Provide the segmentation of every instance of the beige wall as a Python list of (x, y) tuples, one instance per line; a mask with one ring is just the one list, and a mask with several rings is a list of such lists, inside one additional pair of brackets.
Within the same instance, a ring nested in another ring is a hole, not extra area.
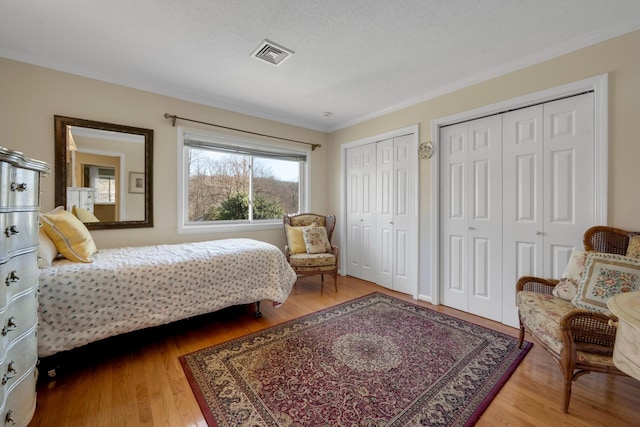
[[(92, 231), (98, 247), (167, 243), (241, 236), (237, 234), (176, 235), (177, 168), (176, 161), (176, 130), (163, 116), (164, 112), (252, 131), (323, 144), (322, 148), (313, 152), (311, 158), (310, 211), (341, 213), (341, 144), (415, 124), (420, 126), (420, 141), (430, 140), (431, 120), (605, 73), (609, 73), (609, 225), (639, 230), (637, 194), (634, 190), (640, 180), (640, 168), (635, 166), (640, 156), (640, 142), (636, 130), (640, 115), (640, 30), (428, 101), (337, 131), (329, 135), (322, 133), (93, 80), (0, 58), (0, 145), (23, 152), (28, 156), (54, 164), (53, 121), (54, 114), (154, 129), (154, 229)], [(430, 237), (430, 160), (420, 160), (420, 228), (421, 248)], [(284, 236), (280, 229), (242, 235), (271, 242), (280, 247), (284, 246)], [(43, 181), (43, 211), (54, 208), (54, 174)], [(431, 292), (424, 267), (421, 272), (421, 295), (429, 296)], [(431, 255), (424, 249), (420, 255), (422, 262)]]
[[(640, 169), (636, 165), (640, 157), (640, 138), (637, 133), (640, 120), (640, 30), (626, 35), (460, 90), (330, 134), (330, 156), (333, 160), (327, 175), (330, 179), (328, 206), (329, 210), (339, 211), (341, 205), (340, 194), (340, 157), (342, 144), (417, 123), (420, 127), (420, 141), (431, 140), (431, 120), (443, 117), (598, 75), (608, 73), (609, 79), (609, 130), (608, 219), (609, 225), (634, 230), (640, 230), (640, 203), (637, 188), (640, 181)], [(431, 160), (420, 160), (420, 229), (421, 248), (426, 238), (430, 240), (430, 188)], [(428, 273), (423, 267), (421, 271), (420, 295), (431, 296), (431, 285), (428, 279)], [(429, 265), (430, 252), (424, 249), (420, 255), (421, 265)]]
[[(154, 135), (154, 228), (114, 230), (94, 230), (92, 234), (98, 248), (205, 240), (232, 237), (251, 237), (284, 247), (284, 233), (282, 229), (248, 233), (229, 233), (186, 235), (177, 235), (177, 163), (177, 131), (162, 114), (167, 113), (236, 128), (293, 139), (323, 144), (323, 148), (312, 151), (310, 165), (310, 193), (310, 210), (325, 211), (327, 188), (324, 178), (327, 165), (327, 134), (205, 106), (56, 71), (6, 59), (0, 57), (0, 146), (20, 151), (29, 157), (47, 162), (54, 168), (54, 115), (59, 115), (153, 129)], [(54, 172), (43, 180), (42, 211), (54, 209)], [(185, 122), (187, 127), (214, 130), (219, 129)]]

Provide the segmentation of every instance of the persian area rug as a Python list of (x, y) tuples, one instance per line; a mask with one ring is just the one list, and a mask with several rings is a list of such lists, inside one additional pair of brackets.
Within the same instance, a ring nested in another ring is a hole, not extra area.
[(179, 357), (207, 422), (212, 426), (458, 426), (473, 425), (531, 348), (531, 342), (518, 349), (516, 338), (410, 303), (379, 293), (375, 293), (267, 329)]

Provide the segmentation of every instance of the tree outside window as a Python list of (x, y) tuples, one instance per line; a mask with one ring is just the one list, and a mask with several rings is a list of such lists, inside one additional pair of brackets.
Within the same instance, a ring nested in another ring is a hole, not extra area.
[(188, 155), (188, 222), (238, 221), (247, 222), (281, 219), (284, 214), (299, 213), (300, 197), (300, 161), (262, 157), (258, 155), (238, 154), (215, 150), (211, 148), (189, 147), (187, 151)]

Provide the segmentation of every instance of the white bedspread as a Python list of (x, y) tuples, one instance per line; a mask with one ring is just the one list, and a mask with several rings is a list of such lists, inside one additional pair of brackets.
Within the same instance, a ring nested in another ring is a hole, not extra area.
[(94, 263), (76, 263), (66, 260), (56, 260), (51, 267), (42, 270), (40, 276), (38, 351), (40, 358), (108, 337), (215, 311), (229, 306), (265, 300), (282, 303), (286, 300), (296, 279), (296, 275), (279, 249), (271, 244), (249, 239), (226, 239), (206, 242), (111, 249), (102, 249), (96, 254)]

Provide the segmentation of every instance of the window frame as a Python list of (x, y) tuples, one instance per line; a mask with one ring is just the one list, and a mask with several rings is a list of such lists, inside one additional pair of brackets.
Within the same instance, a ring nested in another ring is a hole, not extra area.
[(264, 220), (254, 220), (250, 222), (222, 221), (198, 223), (188, 222), (188, 169), (186, 163), (187, 158), (186, 153), (190, 148), (185, 142), (185, 134), (197, 135), (207, 139), (214, 139), (216, 144), (235, 146), (240, 145), (248, 147), (253, 147), (258, 150), (279, 150), (305, 156), (306, 161), (300, 163), (300, 180), (299, 185), (300, 189), (299, 200), (300, 212), (306, 212), (308, 204), (308, 178), (310, 171), (310, 149), (303, 149), (282, 143), (268, 141), (256, 138), (244, 138), (230, 135), (225, 133), (178, 126), (177, 163), (177, 234), (191, 234), (213, 232), (240, 232), (282, 229), (282, 219)]

